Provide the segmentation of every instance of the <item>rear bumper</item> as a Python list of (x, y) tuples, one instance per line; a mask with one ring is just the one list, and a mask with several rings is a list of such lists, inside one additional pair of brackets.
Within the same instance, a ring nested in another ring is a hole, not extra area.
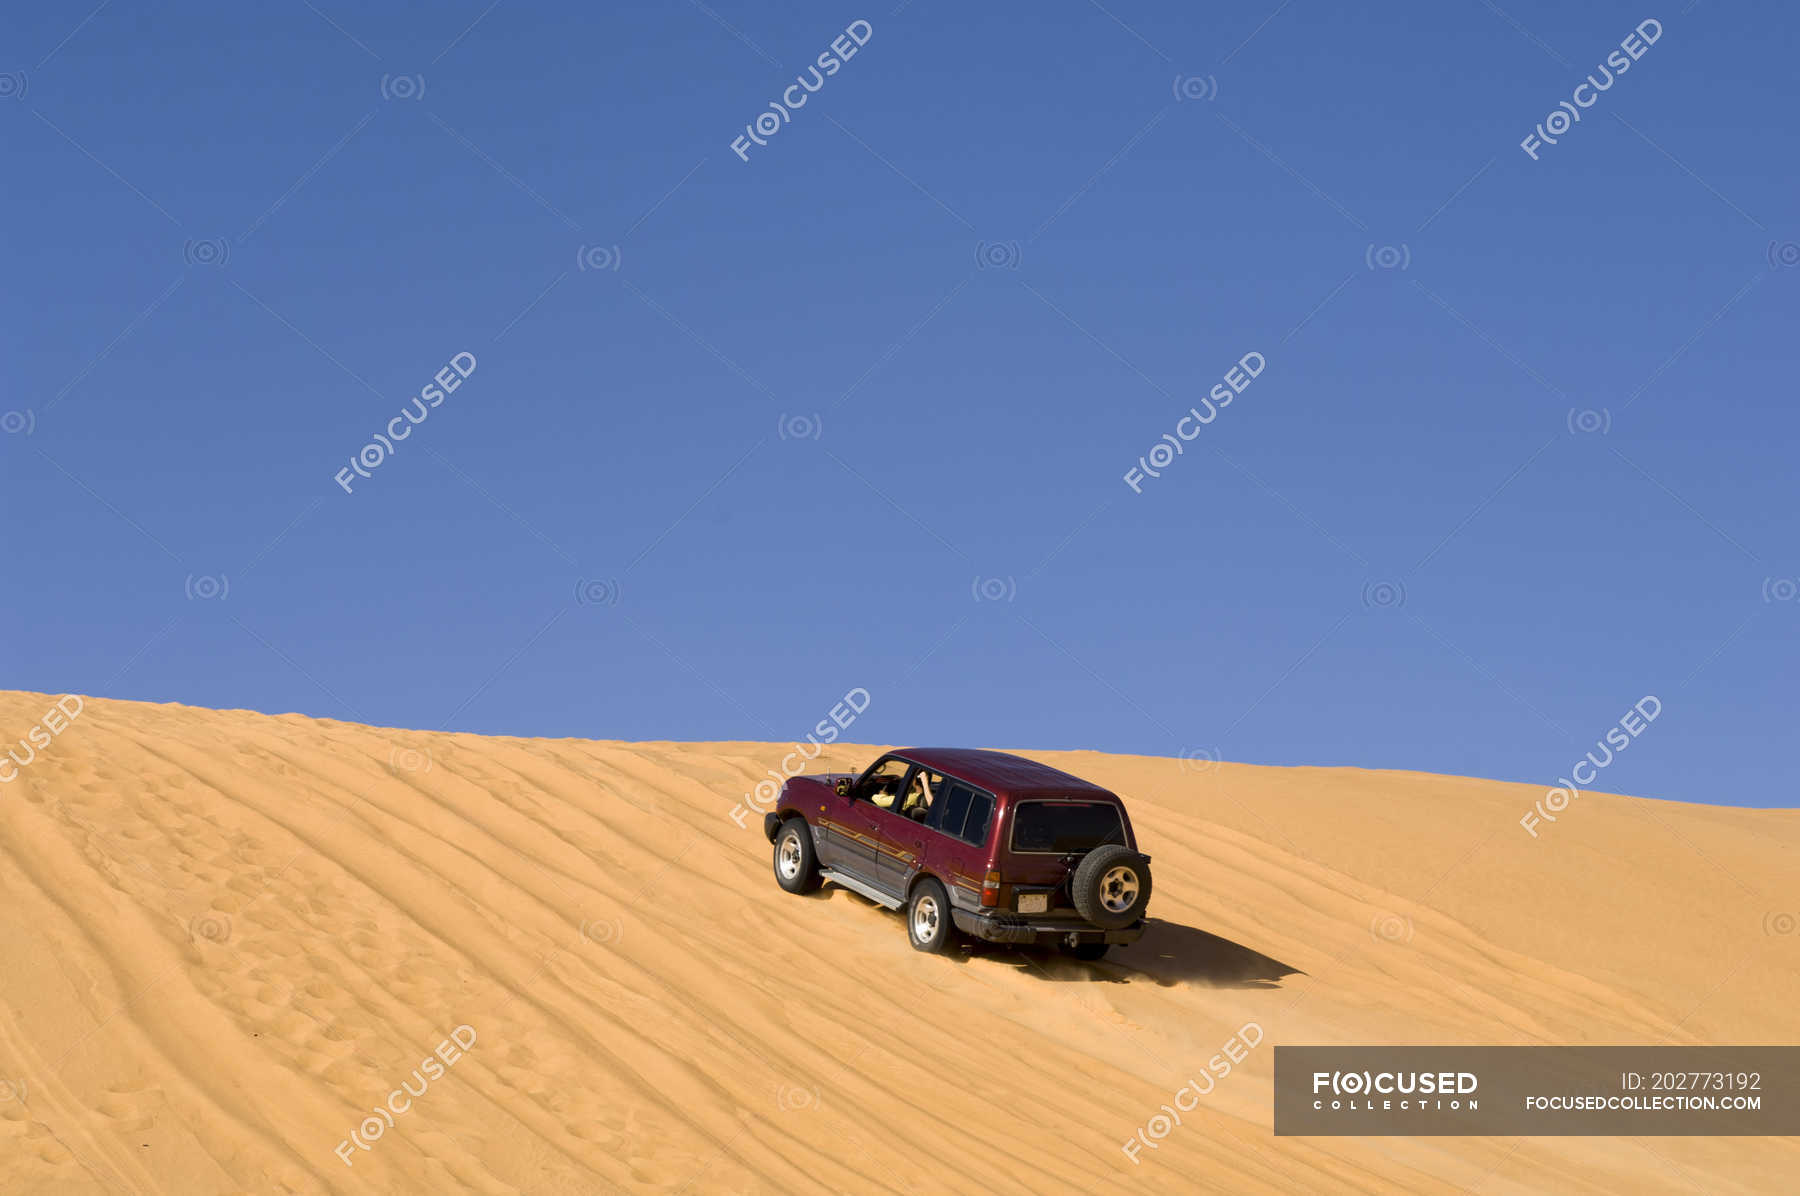
[(959, 908), (952, 911), (956, 928), (966, 934), (985, 941), (1012, 944), (1125, 944), (1137, 941), (1146, 932), (1143, 919), (1128, 927), (1115, 930), (1103, 929), (1080, 919), (1032, 919), (1008, 912), (980, 913)]

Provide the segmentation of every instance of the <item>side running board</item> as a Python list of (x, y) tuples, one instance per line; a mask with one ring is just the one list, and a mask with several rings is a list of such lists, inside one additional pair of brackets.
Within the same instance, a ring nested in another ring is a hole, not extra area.
[(902, 899), (888, 895), (872, 885), (847, 873), (827, 867), (821, 867), (819, 871), (822, 879), (845, 887), (889, 909), (899, 909), (903, 903)]

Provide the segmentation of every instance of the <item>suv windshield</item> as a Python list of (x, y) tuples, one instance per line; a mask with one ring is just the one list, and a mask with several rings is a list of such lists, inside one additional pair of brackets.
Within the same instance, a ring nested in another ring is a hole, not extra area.
[(1013, 819), (1013, 851), (1058, 854), (1088, 851), (1105, 844), (1124, 844), (1123, 827), (1118, 808), (1110, 803), (1028, 801), (1018, 804)]

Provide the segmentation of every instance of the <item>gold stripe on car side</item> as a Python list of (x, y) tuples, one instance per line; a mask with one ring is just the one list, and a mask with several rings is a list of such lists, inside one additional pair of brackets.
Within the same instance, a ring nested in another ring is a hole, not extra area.
[(884, 846), (880, 841), (851, 829), (845, 825), (826, 819), (819, 819), (820, 828), (830, 829), (835, 833), (872, 848), (881, 854), (887, 855), (909, 864), (917, 858), (912, 852), (891, 849)]
[(875, 840), (850, 828), (846, 825), (827, 819), (820, 819), (819, 824), (822, 828), (829, 829), (842, 836), (872, 847), (878, 846)]
[[(909, 866), (915, 863), (919, 857), (913, 852), (888, 848), (879, 841), (867, 835), (857, 832), (846, 825), (830, 819), (822, 818), (817, 821), (819, 826), (874, 849), (877, 853), (891, 857)], [(981, 882), (960, 874), (952, 874), (950, 879), (953, 886), (965, 889), (979, 895), (983, 887)]]

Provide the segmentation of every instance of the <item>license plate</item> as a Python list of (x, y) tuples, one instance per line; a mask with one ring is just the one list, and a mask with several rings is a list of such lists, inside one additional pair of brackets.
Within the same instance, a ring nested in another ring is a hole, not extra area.
[(1048, 894), (1021, 894), (1018, 899), (1018, 913), (1043, 913), (1047, 911)]

